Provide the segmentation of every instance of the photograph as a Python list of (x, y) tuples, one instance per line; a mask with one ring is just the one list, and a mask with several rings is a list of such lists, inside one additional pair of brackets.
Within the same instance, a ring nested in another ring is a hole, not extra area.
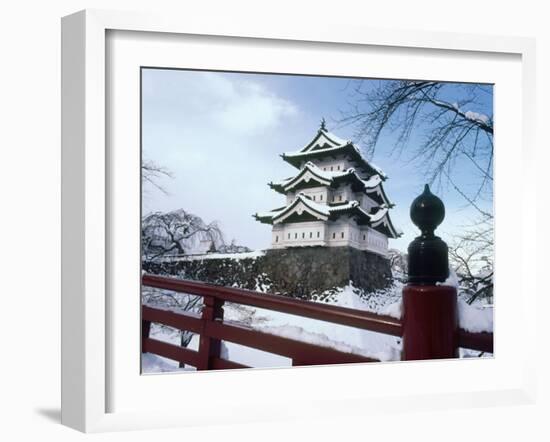
[(254, 72), (211, 71), (183, 68), (141, 67), (141, 239), (141, 303), (141, 374), (256, 368), (275, 368), (335, 364), (408, 361), (422, 359), (493, 358), (494, 297), (493, 289), (494, 247), (493, 172), (494, 154), (493, 85), (410, 79), (390, 79)]
[(372, 439), (431, 442), (446, 439), (549, 441), (550, 393), (546, 291), (548, 220), (546, 122), (550, 120), (550, 26), (544, 2), (485, 2), (466, 0), (448, 7), (432, 0), (383, 2), (213, 1), (21, 1), (3, 2), (0, 31), (5, 64), (1, 74), (3, 215), (3, 331), (1, 441), (118, 442), (184, 441), (321, 442)]

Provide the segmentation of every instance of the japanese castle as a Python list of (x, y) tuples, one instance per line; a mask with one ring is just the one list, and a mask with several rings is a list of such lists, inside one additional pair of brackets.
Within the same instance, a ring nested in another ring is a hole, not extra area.
[(389, 201), (382, 184), (388, 177), (378, 168), (364, 159), (356, 145), (350, 141), (343, 140), (328, 131), (323, 118), (320, 128), (312, 141), (299, 151), (281, 154), (283, 160), (298, 169), (298, 173), (293, 177), (268, 184), (272, 189), (286, 196), (286, 205), (265, 213), (256, 213), (254, 218), (263, 223), (272, 224), (272, 248), (276, 249), (292, 247), (317, 246), (347, 246), (380, 254), (385, 256), (388, 250), (388, 238), (398, 238), (403, 233), (392, 224), (389, 212), (394, 205)]

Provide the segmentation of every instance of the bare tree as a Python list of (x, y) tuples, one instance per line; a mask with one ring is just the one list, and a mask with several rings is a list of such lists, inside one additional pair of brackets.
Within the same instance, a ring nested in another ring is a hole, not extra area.
[[(383, 131), (388, 129), (397, 135), (397, 142), (392, 153), (401, 155), (408, 142), (414, 137), (416, 147), (411, 150), (410, 161), (417, 161), (431, 183), (444, 181), (452, 186), (467, 202), (483, 212), (476, 203), (479, 198), (492, 193), (493, 135), (493, 114), (477, 112), (480, 108), (482, 95), (491, 93), (490, 86), (445, 83), (430, 81), (397, 80), (393, 81), (382, 80), (372, 89), (372, 83), (358, 82), (354, 92), (354, 104), (351, 110), (345, 113), (339, 123), (355, 125), (356, 129), (356, 137), (365, 144), (367, 154), (373, 155)], [(477, 178), (475, 191), (461, 188), (455, 184), (453, 165), (458, 161), (465, 161), (471, 164)]]
[(142, 220), (142, 252), (145, 259), (152, 260), (161, 256), (172, 255), (185, 255), (198, 244), (201, 240), (209, 240), (217, 247), (223, 243), (223, 235), (219, 227), (216, 222), (206, 223), (199, 216), (189, 213), (182, 209), (166, 213), (158, 212), (147, 215)]
[(173, 177), (172, 173), (167, 169), (161, 166), (150, 160), (143, 159), (141, 167), (141, 175), (142, 185), (146, 183), (151, 185), (159, 190), (165, 194), (168, 193), (164, 187), (159, 183), (162, 177), (174, 178)]
[[(143, 259), (151, 260), (168, 255), (185, 255), (196, 246), (200, 240), (211, 240), (211, 246), (215, 248), (217, 244), (223, 244), (223, 235), (216, 222), (207, 224), (199, 217), (181, 209), (167, 213), (156, 212), (148, 215), (142, 219), (142, 247)], [(142, 303), (148, 305), (159, 306), (163, 308), (198, 312), (202, 306), (201, 297), (193, 295), (162, 290), (142, 287)], [(181, 346), (187, 347), (193, 335), (187, 331), (175, 330), (165, 326), (160, 326), (165, 334), (173, 334), (178, 337)], [(180, 367), (184, 365), (180, 363)]]
[(407, 255), (396, 249), (388, 249), (388, 259), (389, 259), (393, 277), (399, 280), (403, 279), (404, 280), (403, 276), (407, 274), (408, 270)]
[[(467, 293), (469, 304), (479, 297), (492, 297), (493, 251), (493, 212), (481, 202), (492, 199), (493, 179), (493, 114), (488, 110), (482, 112), (483, 104), (492, 95), (491, 86), (444, 83), (431, 81), (381, 80), (372, 88), (373, 82), (358, 82), (354, 91), (354, 103), (351, 110), (344, 114), (339, 123), (356, 127), (356, 137), (363, 142), (368, 155), (374, 155), (383, 131), (389, 131), (396, 135), (396, 144), (391, 152), (400, 157), (409, 142), (414, 141), (414, 147), (408, 151), (409, 155), (408, 161), (416, 161), (430, 183), (447, 184), (463, 198), (466, 204), (478, 212), (478, 220), (471, 226), (465, 227), (464, 233), (452, 239), (449, 249), (451, 262), (456, 269), (463, 293)], [(471, 185), (467, 188), (458, 184), (457, 170), (469, 165)]]
[(456, 271), (460, 287), (463, 294), (467, 296), (466, 302), (470, 304), (477, 299), (492, 299), (493, 293), (493, 263), (494, 241), (493, 223), (491, 218), (486, 218), (473, 226), (467, 227), (464, 234), (456, 236), (453, 241), (449, 246), (449, 256), (451, 263)]

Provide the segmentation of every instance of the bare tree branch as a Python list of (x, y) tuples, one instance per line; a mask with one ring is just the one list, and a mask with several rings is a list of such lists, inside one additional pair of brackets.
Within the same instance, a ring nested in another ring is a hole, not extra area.
[[(355, 104), (352, 109), (344, 113), (339, 122), (343, 125), (353, 125), (356, 130), (356, 137), (365, 144), (367, 154), (374, 155), (382, 133), (386, 130), (394, 134), (397, 141), (392, 150), (392, 154), (401, 155), (414, 133), (416, 146), (411, 150), (411, 160), (419, 163), (432, 184), (453, 176), (455, 162), (462, 158), (473, 163), (480, 174), (476, 189), (472, 194), (461, 188), (461, 194), (468, 202), (475, 201), (492, 186), (493, 126), (493, 116), (467, 109), (472, 106), (479, 106), (479, 94), (490, 92), (487, 85), (460, 85), (429, 81), (383, 80), (378, 83), (378, 87), (364, 89), (365, 82), (359, 82), (354, 93)], [(449, 98), (454, 88), (461, 88), (461, 99), (453, 103)], [(424, 139), (421, 143), (416, 143), (420, 136)]]
[(150, 184), (165, 194), (169, 194), (168, 193), (165, 188), (159, 184), (159, 180), (163, 177), (173, 178), (172, 173), (167, 169), (163, 167), (158, 165), (152, 161), (148, 160), (143, 160), (141, 167), (141, 175), (142, 183), (148, 183)]

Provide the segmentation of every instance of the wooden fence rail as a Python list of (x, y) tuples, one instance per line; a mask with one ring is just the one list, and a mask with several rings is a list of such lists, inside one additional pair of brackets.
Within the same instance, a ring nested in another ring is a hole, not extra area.
[[(294, 299), (276, 295), (260, 293), (241, 289), (217, 286), (205, 283), (145, 274), (142, 278), (142, 284), (149, 287), (196, 295), (203, 297), (203, 308), (201, 314), (171, 311), (146, 305), (142, 305), (142, 351), (156, 354), (195, 367), (199, 370), (246, 368), (245, 365), (221, 358), (221, 341), (228, 341), (290, 358), (293, 366), (367, 362), (378, 362), (378, 360), (352, 353), (262, 332), (224, 319), (223, 314), (223, 304), (228, 302), (281, 312), (400, 337), (403, 329), (401, 321), (392, 317), (358, 310)], [(198, 351), (163, 342), (150, 337), (150, 328), (152, 322), (199, 334), (200, 338)], [(489, 333), (481, 333), (475, 334), (460, 330), (457, 337), (457, 346), (488, 352), (493, 352), (493, 335)]]

